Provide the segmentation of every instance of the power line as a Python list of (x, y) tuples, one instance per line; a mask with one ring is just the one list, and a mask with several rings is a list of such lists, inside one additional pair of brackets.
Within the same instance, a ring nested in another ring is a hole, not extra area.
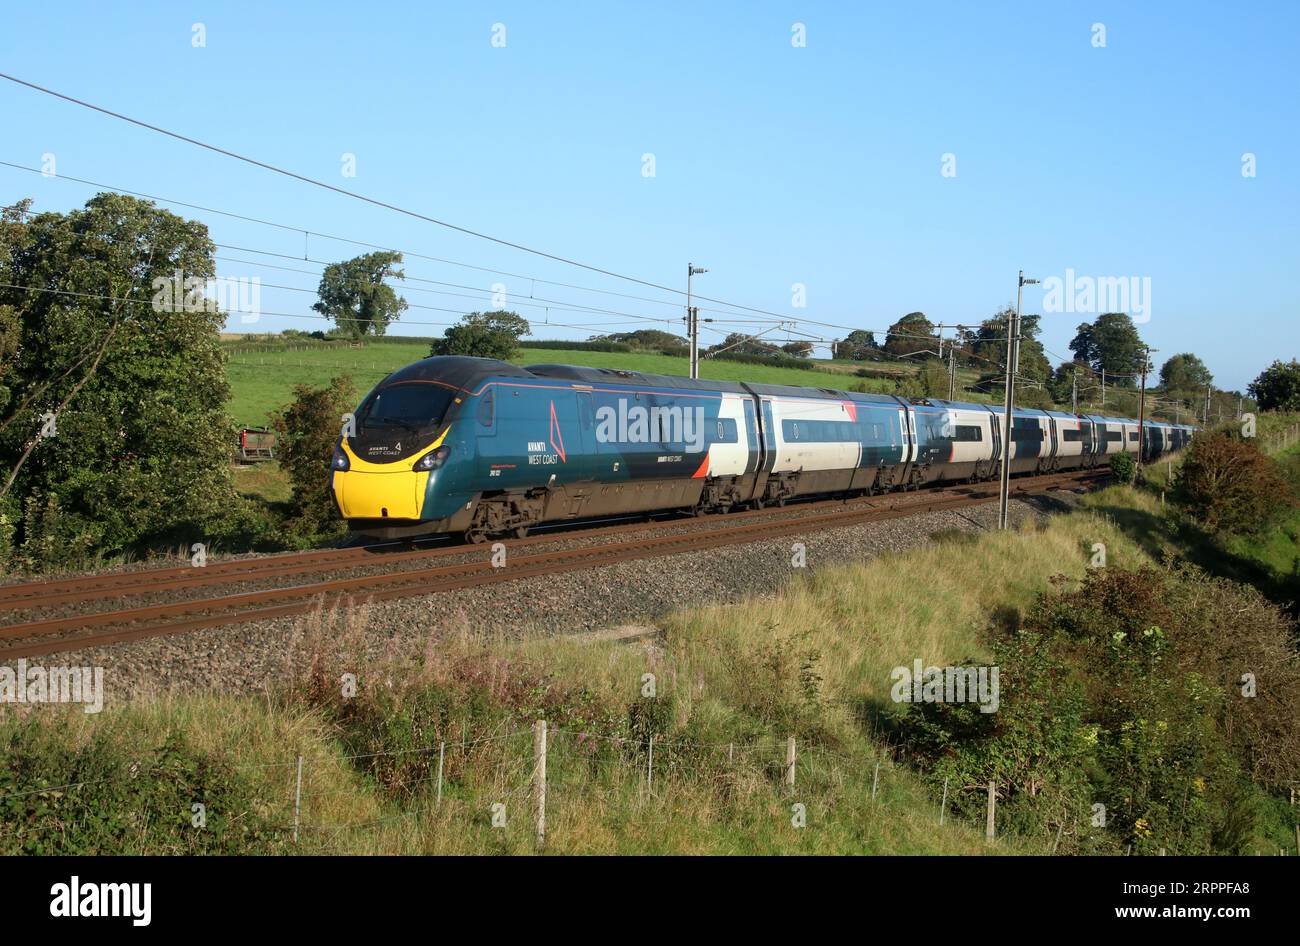
[[(44, 287), (26, 286), (10, 283), (0, 283), (0, 288), (29, 292), (36, 292), (101, 301), (119, 302), (130, 305), (156, 305), (152, 299), (133, 299), (122, 297)], [(260, 310), (256, 314), (277, 317), (307, 319), (320, 321), (357, 322), (369, 324), (371, 320), (340, 316), (330, 317), (323, 315), (279, 312)], [(581, 331), (602, 328), (601, 324), (573, 324), (548, 321), (544, 324)], [(433, 327), (450, 327), (459, 323), (426, 322), (420, 321), (404, 321), (400, 324)], [(429, 310), (465, 315), (465, 310), (420, 306)], [(235, 311), (220, 313), (224, 315), (251, 314)]]
[[(374, 250), (384, 250), (400, 253), (404, 256), (557, 287), (608, 295), (678, 308), (678, 303), (492, 268), (323, 232), (173, 198), (164, 197), (71, 175), (57, 174), (54, 178), (127, 195), (224, 216), (229, 218), (274, 228), (308, 237), (313, 236)], [(778, 322), (794, 323), (851, 332), (858, 331), (898, 338), (929, 340), (934, 336), (891, 331), (887, 328), (850, 326), (772, 312), (695, 294), (697, 299), (729, 307), (725, 310), (701, 306), (699, 310), (733, 316), (732, 309), (767, 315)], [(263, 255), (324, 265), (330, 264), (308, 257), (219, 243), (215, 246)], [(583, 307), (591, 311), (617, 314), (670, 324), (680, 320), (676, 318), (659, 319), (593, 307)], [(0, 160), (0, 166), (50, 177), (40, 169)], [(407, 280), (454, 286), (458, 285), (408, 275)], [(765, 320), (732, 320), (730, 324), (745, 325), (765, 325)], [(670, 287), (657, 287), (681, 295), (685, 294)], [(579, 303), (555, 303), (559, 305), (581, 306)], [(838, 339), (822, 339), (823, 343), (830, 344)], [(507, 293), (521, 298), (521, 293)], [(724, 320), (714, 320), (724, 325)]]
[[(541, 284), (679, 308), (679, 303), (605, 289), (570, 283), (478, 265), (323, 232), (173, 198), (166, 197), (65, 174), (52, 175), (57, 180), (68, 181), (112, 192), (219, 215), (242, 221), (270, 227), (309, 237), (317, 237), (373, 250), (381, 250), (399, 253), (403, 256)], [(328, 265), (325, 261), (311, 259), (305, 251), (302, 256), (214, 242), (216, 246), (256, 254)], [(583, 306), (582, 308), (597, 312), (608, 312), (665, 323), (677, 322), (679, 318), (660, 318), (634, 315), (600, 308)], [(49, 177), (41, 169), (1, 160), (1, 166)], [(452, 286), (458, 285), (408, 275), (403, 279)], [(726, 315), (739, 314), (727, 309), (705, 307), (701, 310)], [(768, 324), (759, 320), (733, 320), (735, 324)], [(554, 304), (580, 306), (579, 302)], [(523, 299), (522, 293), (506, 293)], [(730, 303), (720, 302), (732, 308), (741, 308)], [(27, 215), (35, 215), (36, 211), (27, 211)]]
[[(54, 178), (128, 195), (211, 213), (242, 221), (270, 227), (293, 233), (300, 233), (307, 237), (313, 236), (371, 249), (386, 250), (414, 258), (523, 280), (582, 291), (603, 294), (661, 305), (679, 307), (675, 302), (557, 281), (454, 260), (322, 232), (213, 207), (173, 198), (164, 197), (70, 175), (56, 174)], [(696, 298), (729, 307), (725, 310), (701, 306), (701, 310), (726, 315), (737, 314), (729, 310), (734, 309), (767, 315), (779, 323), (804, 325), (848, 331), (866, 331), (874, 335), (906, 339), (929, 340), (934, 336), (892, 331), (887, 328), (851, 326), (814, 320), (805, 317), (786, 315), (696, 294)], [(674, 324), (679, 318), (658, 318), (562, 301), (541, 300), (541, 307), (565, 307), (563, 311), (588, 311), (605, 314), (612, 314), (664, 324)], [(238, 246), (230, 244), (215, 243), (216, 246), (263, 255), (314, 263), (318, 265), (330, 265), (326, 262), (312, 259), (305, 253), (301, 258), (295, 255)], [(76, 100), (0, 73), (0, 77), (6, 78), (96, 110), (105, 111), (96, 106)], [(408, 275), (404, 280), (417, 281), (484, 292), (492, 291)], [(49, 177), (46, 173), (39, 169), (7, 161), (0, 161), (1, 166)], [(764, 320), (730, 320), (730, 324), (745, 325), (766, 325)], [(838, 339), (822, 338), (809, 334), (805, 338), (825, 344), (834, 344)], [(644, 284), (683, 296), (683, 291), (651, 283)], [(105, 112), (128, 121), (152, 127), (116, 113)], [(323, 184), (342, 193), (351, 195), (350, 191)], [(520, 299), (524, 298), (521, 293), (505, 293)], [(997, 341), (996, 336), (981, 341)], [(527, 305), (532, 303), (518, 302), (516, 304)], [(173, 134), (164, 130), (158, 129), (165, 134)], [(195, 142), (205, 147), (211, 147), (199, 142)], [(540, 298), (529, 295), (528, 299)], [(724, 320), (713, 320), (722, 324)], [(282, 172), (294, 176), (292, 172)]]
[[(154, 132), (335, 193), (486, 241), (607, 276), (682, 296), (687, 293), (677, 289), (500, 238), (327, 183), (161, 127), (5, 73), (0, 73), (0, 77), (11, 82)], [(704, 296), (698, 296), (703, 300), (781, 319), (781, 314), (728, 302)]]
[[(520, 299), (509, 304), (564, 311), (583, 312), (619, 316), (641, 322), (652, 322), (658, 324), (673, 324), (677, 319), (647, 316), (537, 297), (530, 297), (527, 301)], [(255, 261), (216, 256), (214, 259), (319, 277), (323, 274), (310, 271)], [(493, 295), (493, 290), (415, 277), (395, 277), (404, 282), (409, 280), (428, 283)], [(417, 287), (402, 287), (404, 291), (422, 292), (464, 298), (478, 299), (478, 295), (471, 295), (467, 293)], [(263, 284), (268, 287), (301, 292), (316, 293), (316, 289)], [(235, 249), (241, 252), (262, 253), (266, 251), (215, 243), (218, 247)], [(307, 258), (306, 262), (329, 266), (327, 262)], [(415, 308), (428, 308), (412, 303), (407, 304)], [(369, 284), (355, 282), (348, 284), (356, 286)], [(500, 293), (505, 296), (519, 295), (511, 293)], [(281, 254), (265, 253), (277, 256)]]

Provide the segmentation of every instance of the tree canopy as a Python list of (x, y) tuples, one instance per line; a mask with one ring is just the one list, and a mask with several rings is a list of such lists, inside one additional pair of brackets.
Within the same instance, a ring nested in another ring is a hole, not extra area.
[[(996, 367), (1004, 369), (1007, 361), (1007, 319), (1012, 310), (1006, 307), (984, 322), (973, 332), (967, 333), (963, 341), (974, 356), (975, 366), (985, 369)], [(1041, 317), (1037, 315), (1021, 315), (1018, 377), (1044, 382), (1051, 376), (1051, 364), (1038, 337), (1041, 333)]]
[(592, 336), (591, 341), (606, 341), (633, 345), (634, 347), (658, 350), (685, 350), (689, 348), (689, 341), (669, 332), (652, 329), (642, 329), (634, 331), (612, 333), (605, 335)]
[(725, 352), (729, 354), (769, 356), (781, 354), (780, 348), (772, 343), (766, 342), (743, 333), (731, 333), (722, 341), (706, 349), (706, 354), (717, 354)]
[(1257, 402), (1260, 410), (1291, 411), (1300, 410), (1300, 363), (1294, 357), (1288, 364), (1277, 359), (1248, 386), (1248, 392)]
[(323, 272), (318, 289), (318, 301), (312, 308), (333, 321), (341, 334), (351, 338), (383, 335), (390, 322), (397, 320), (408, 305), (385, 280), (392, 278), (404, 278), (404, 272), (398, 267), (402, 260), (402, 254), (390, 251), (377, 251), (342, 262), (328, 265)]
[(1143, 348), (1142, 341), (1131, 318), (1126, 313), (1105, 313), (1093, 323), (1081, 323), (1069, 347), (1077, 359), (1089, 365), (1097, 372), (1106, 371), (1108, 385), (1113, 383), (1130, 388), (1136, 384), (1135, 378), (1142, 370)]
[(6, 210), (0, 230), (0, 281), (23, 289), (0, 288), (0, 488), (0, 540), (35, 564), (75, 560), (79, 552), (108, 553), (155, 540), (203, 541), (236, 503), (229, 465), (232, 432), (223, 408), (229, 394), (219, 336), (226, 317), (203, 294), (203, 284), (215, 274), (214, 247), (203, 224), (180, 218), (142, 199), (104, 192), (88, 201), (83, 210), (25, 216), (25, 204)]
[(839, 359), (862, 360), (876, 357), (879, 353), (879, 346), (873, 333), (866, 330), (854, 330), (843, 339), (835, 343), (833, 357)]
[(519, 339), (530, 332), (530, 324), (516, 313), (504, 309), (487, 312), (473, 312), (464, 316), (458, 324), (447, 329), (444, 333), (444, 338), (434, 342), (431, 348), (431, 355), (460, 355), (508, 360), (517, 353)]
[(1202, 391), (1213, 384), (1213, 375), (1201, 359), (1193, 353), (1180, 353), (1169, 358), (1160, 369), (1160, 385), (1171, 392), (1191, 392)]
[(927, 351), (937, 352), (938, 341), (935, 327), (922, 312), (912, 312), (904, 316), (891, 326), (888, 331), (884, 349), (895, 358)]

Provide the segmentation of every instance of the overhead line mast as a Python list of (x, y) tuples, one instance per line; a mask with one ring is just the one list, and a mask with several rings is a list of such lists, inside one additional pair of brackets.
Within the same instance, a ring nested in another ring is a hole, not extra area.
[(1022, 294), (1024, 284), (1038, 284), (1039, 280), (1026, 278), (1021, 270), (1018, 277), (1017, 303), (1013, 313), (1008, 313), (1007, 352), (1000, 486), (999, 509), (999, 529), (1004, 530), (1008, 529), (1010, 457), (1012, 446), (1012, 415), (1014, 404), (1014, 384), (1015, 374), (1018, 369)]

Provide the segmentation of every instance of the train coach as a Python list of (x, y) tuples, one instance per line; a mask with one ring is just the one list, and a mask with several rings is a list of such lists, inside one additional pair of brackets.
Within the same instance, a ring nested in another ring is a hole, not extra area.
[[(676, 510), (699, 514), (784, 503), (794, 498), (915, 488), (936, 481), (981, 481), (997, 477), (1003, 453), (1003, 410), (988, 405), (800, 387), (697, 380), (599, 368), (547, 364), (522, 367), (491, 359), (445, 356), (424, 359), (387, 376), (364, 398), (332, 457), (330, 487), (340, 512), (354, 532), (389, 539), (441, 533), (460, 534), (472, 542), (503, 535), (523, 536), (535, 524), (582, 518)], [(1018, 408), (1012, 415), (1009, 460), (1015, 475), (1104, 466), (1113, 452), (1139, 453), (1139, 422), (1129, 419)], [(1147, 421), (1144, 454), (1149, 460), (1187, 444), (1193, 428)]]

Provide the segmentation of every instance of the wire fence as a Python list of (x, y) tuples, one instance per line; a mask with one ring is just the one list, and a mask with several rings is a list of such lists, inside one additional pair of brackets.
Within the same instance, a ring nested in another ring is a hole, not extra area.
[[(591, 834), (636, 834), (635, 842), (655, 848), (671, 830), (688, 830), (696, 824), (722, 826), (732, 838), (749, 831), (762, 846), (779, 831), (812, 829), (841, 805), (876, 821), (900, 816), (925, 821), (923, 797), (918, 803), (915, 783), (883, 748), (873, 761), (849, 757), (842, 748), (770, 737), (747, 742), (711, 742), (660, 736), (614, 736), (537, 722), (533, 726), (441, 740), (409, 749), (293, 757), (279, 761), (229, 766), (248, 778), (238, 812), (200, 812), (204, 799), (195, 799), (192, 828), (204, 828), (203, 817), (221, 816), (229, 824), (251, 824), (279, 839), (278, 850), (308, 854), (375, 850), (546, 851), (559, 839), (564, 850), (580, 850)], [(969, 831), (981, 832), (990, 850), (1003, 846), (1005, 830), (998, 822), (998, 784), (961, 785), (934, 780), (939, 797), (929, 817), (934, 828), (968, 832), (953, 849), (969, 849)], [(115, 780), (154, 777), (146, 766), (131, 765), (124, 773), (0, 794), (0, 811), (14, 811), (11, 800), (57, 799), (63, 805), (103, 804), (88, 788)], [(1083, 851), (1091, 813), (1061, 811), (1035, 845), (1056, 854)], [(85, 813), (101, 819), (112, 814), (97, 810)], [(169, 817), (155, 810), (144, 819)], [(1164, 848), (1146, 853), (1178, 853)]]
[(1261, 447), (1263, 452), (1267, 454), (1279, 453), (1286, 450), (1300, 442), (1300, 424), (1293, 424), (1278, 431), (1272, 432), (1269, 436), (1261, 438)]

